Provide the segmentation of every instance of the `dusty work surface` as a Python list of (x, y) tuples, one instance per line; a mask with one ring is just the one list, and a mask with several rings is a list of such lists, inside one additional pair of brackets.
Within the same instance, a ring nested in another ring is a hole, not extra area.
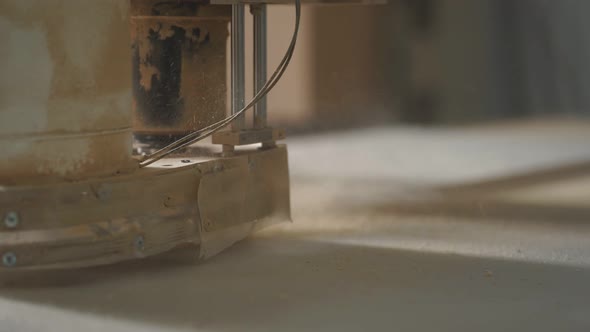
[(77, 272), (74, 285), (0, 290), (0, 331), (441, 331), (588, 331), (590, 327), (590, 161), (590, 125), (562, 122), (446, 129), (427, 129), (400, 127), (370, 129), (294, 138), (290, 140), (294, 224), (276, 226), (253, 236), (211, 260), (200, 264), (152, 262), (130, 267), (112, 267)]

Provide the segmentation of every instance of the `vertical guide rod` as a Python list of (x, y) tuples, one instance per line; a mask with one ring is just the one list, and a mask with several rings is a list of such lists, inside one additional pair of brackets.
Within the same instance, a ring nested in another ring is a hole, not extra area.
[[(255, 5), (251, 5), (250, 9), (253, 16), (253, 34), (254, 52), (253, 56), (254, 60), (253, 66), (254, 70), (254, 94), (259, 92), (267, 81), (267, 13), (266, 4), (257, 4)], [(254, 127), (258, 129), (267, 127), (267, 100), (265, 95), (254, 107)]]
[[(244, 16), (245, 4), (232, 4), (232, 11), (231, 34), (231, 113), (234, 114), (239, 112), (245, 105), (245, 47), (244, 24)], [(232, 129), (237, 131), (245, 128), (245, 114), (243, 114), (232, 121)]]

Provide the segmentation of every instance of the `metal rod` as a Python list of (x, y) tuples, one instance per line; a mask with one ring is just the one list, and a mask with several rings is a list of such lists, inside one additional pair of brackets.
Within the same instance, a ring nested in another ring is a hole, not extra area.
[[(267, 80), (267, 10), (265, 4), (257, 4), (250, 7), (253, 18), (253, 25), (254, 61), (253, 65), (254, 71), (254, 94), (261, 90)], [(263, 128), (267, 126), (267, 101), (265, 95), (254, 107), (254, 128)]]
[[(245, 4), (232, 4), (232, 11), (231, 34), (231, 113), (234, 114), (240, 111), (245, 105), (245, 51), (244, 22), (244, 16)], [(241, 115), (232, 122), (232, 130), (240, 130), (245, 128), (245, 115)]]

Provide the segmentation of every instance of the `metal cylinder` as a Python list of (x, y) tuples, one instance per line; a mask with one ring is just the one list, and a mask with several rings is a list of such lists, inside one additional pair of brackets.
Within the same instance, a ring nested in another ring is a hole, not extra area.
[(132, 15), (131, 22), (133, 62), (134, 134), (141, 140), (153, 139), (165, 143), (189, 132), (206, 126), (224, 118), (226, 113), (226, 45), (229, 34), (228, 27), (231, 14), (230, 6), (210, 6), (199, 0), (132, 0)]
[(0, 51), (0, 184), (20, 183), (40, 178), (73, 179), (95, 175), (111, 174), (131, 165), (131, 72), (129, 26), (129, 3), (121, 0), (54, 0), (50, 1), (28, 0), (1, 0), (0, 5), (0, 30), (4, 36)]
[[(244, 29), (245, 11), (245, 4), (232, 4), (232, 11), (231, 34), (231, 113), (234, 114), (240, 111), (245, 105), (245, 33)], [(232, 129), (237, 130), (244, 129), (245, 125), (245, 113), (234, 120), (232, 124)]]
[[(254, 70), (254, 94), (258, 93), (266, 83), (267, 79), (267, 15), (266, 4), (259, 4), (257, 5), (251, 5), (251, 12), (253, 16), (254, 62), (253, 66)], [(266, 97), (262, 97), (254, 107), (254, 127), (259, 129), (267, 126), (267, 101)]]

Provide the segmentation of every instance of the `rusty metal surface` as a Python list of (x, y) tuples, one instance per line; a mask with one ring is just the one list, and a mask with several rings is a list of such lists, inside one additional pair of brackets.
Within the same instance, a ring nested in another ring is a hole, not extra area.
[(231, 14), (231, 7), (222, 5), (210, 6), (208, 0), (131, 0), (130, 3), (132, 16), (179, 16), (202, 17), (229, 17)]
[(133, 111), (134, 117), (133, 128), (136, 135), (180, 135), (223, 119), (226, 111), (226, 44), (230, 17), (226, 6), (212, 6), (220, 8), (211, 8), (191, 2), (151, 2), (133, 1), (131, 24), (133, 52), (133, 94), (134, 98)]

